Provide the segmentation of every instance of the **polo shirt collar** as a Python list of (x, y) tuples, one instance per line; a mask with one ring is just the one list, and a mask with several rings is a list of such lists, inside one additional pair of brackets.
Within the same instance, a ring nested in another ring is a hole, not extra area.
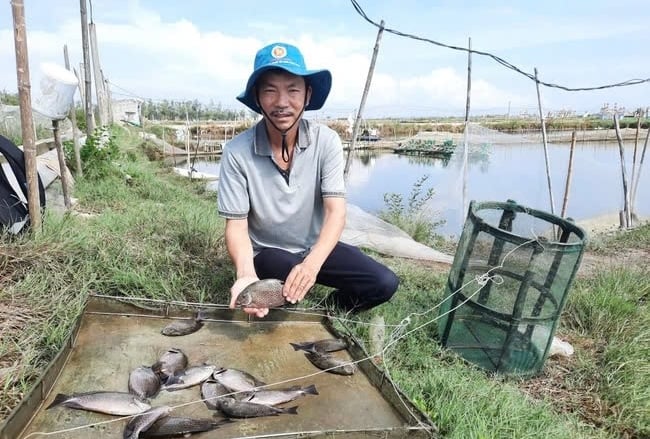
[[(253, 139), (253, 143), (255, 154), (266, 156), (272, 156), (272, 153), (269, 139), (267, 133), (264, 118), (255, 125), (255, 134)], [(311, 139), (309, 127), (309, 122), (302, 118), (298, 123), (298, 140), (296, 146), (302, 150), (306, 149), (311, 143)]]

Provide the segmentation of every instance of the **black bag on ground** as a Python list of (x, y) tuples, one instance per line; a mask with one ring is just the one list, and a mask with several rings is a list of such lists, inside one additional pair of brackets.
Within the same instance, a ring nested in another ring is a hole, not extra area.
[[(28, 192), (24, 156), (23, 151), (8, 139), (0, 135), (0, 152), (6, 160), (9, 166), (4, 165), (0, 166), (0, 229), (16, 234), (29, 228), (29, 216), (27, 200)], [(38, 176), (38, 180), (41, 209), (45, 207), (46, 201), (44, 188), (40, 176)]]

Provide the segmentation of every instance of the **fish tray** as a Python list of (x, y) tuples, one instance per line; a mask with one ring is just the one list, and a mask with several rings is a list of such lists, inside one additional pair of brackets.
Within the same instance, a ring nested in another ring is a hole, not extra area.
[[(283, 406), (298, 406), (298, 413), (237, 420), (213, 430), (192, 435), (198, 439), (219, 438), (425, 438), (438, 436), (431, 420), (416, 407), (372, 361), (356, 339), (349, 337), (349, 349), (334, 354), (357, 362), (358, 370), (353, 376), (342, 376), (321, 371), (309, 362), (302, 351), (295, 351), (289, 343), (344, 336), (332, 326), (328, 317), (321, 312), (280, 309), (273, 310), (263, 319), (257, 319), (242, 312), (217, 305), (194, 304), (91, 295), (69, 338), (31, 391), (0, 427), (0, 439), (54, 438), (59, 439), (100, 438), (121, 438), (129, 418), (108, 415), (59, 406), (46, 410), (58, 393), (68, 394), (104, 390), (127, 392), (130, 371), (141, 365), (151, 365), (170, 347), (180, 348), (188, 357), (188, 365), (207, 363), (222, 367), (245, 370), (269, 384), (269, 389), (315, 385), (319, 394), (304, 396)], [(170, 416), (209, 418), (215, 414), (201, 400), (200, 385), (174, 392), (162, 391), (149, 401), (153, 407), (167, 405), (174, 408)], [(201, 329), (189, 335), (172, 337), (162, 335), (160, 330), (175, 319), (192, 318), (199, 307), (209, 316)]]

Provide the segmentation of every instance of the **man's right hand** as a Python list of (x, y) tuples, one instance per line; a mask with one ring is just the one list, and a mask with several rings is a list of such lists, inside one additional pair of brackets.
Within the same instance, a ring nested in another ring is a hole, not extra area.
[[(248, 276), (237, 279), (231, 288), (231, 299), (229, 307), (232, 309), (235, 308), (235, 303), (238, 296), (246, 287), (254, 282), (259, 280), (259, 278), (255, 276)], [(268, 308), (243, 308), (243, 311), (248, 314), (255, 315), (260, 318), (264, 317), (268, 314), (269, 310)]]

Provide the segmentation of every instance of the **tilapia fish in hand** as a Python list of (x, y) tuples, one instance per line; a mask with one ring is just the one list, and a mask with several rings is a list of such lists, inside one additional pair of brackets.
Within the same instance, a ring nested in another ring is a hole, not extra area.
[(237, 307), (244, 308), (275, 308), (284, 306), (286, 302), (285, 298), (282, 293), (284, 282), (277, 279), (263, 279), (252, 283), (242, 290), (238, 296), (235, 303)]

